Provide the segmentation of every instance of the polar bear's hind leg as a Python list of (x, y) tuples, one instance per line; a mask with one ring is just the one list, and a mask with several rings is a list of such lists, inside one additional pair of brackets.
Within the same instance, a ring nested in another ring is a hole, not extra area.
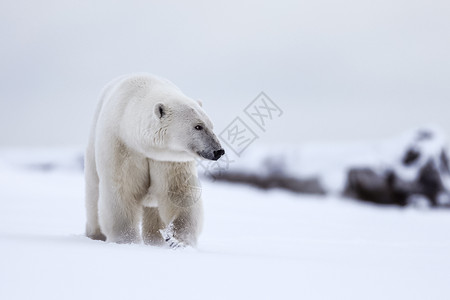
[(95, 158), (93, 153), (93, 149), (88, 148), (86, 153), (85, 174), (86, 181), (85, 192), (86, 217), (87, 215), (86, 226), (86, 236), (94, 240), (106, 241), (106, 237), (101, 231), (98, 218), (98, 210), (99, 188), (99, 180), (97, 172), (95, 165)]

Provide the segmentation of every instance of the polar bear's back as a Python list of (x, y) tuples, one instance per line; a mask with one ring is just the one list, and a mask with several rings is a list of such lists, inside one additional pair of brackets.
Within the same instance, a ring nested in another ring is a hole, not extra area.
[[(160, 93), (168, 94), (171, 93), (184, 96), (180, 89), (174, 84), (170, 81), (164, 78), (160, 77), (147, 73), (135, 73), (121, 76), (109, 82), (106, 86), (103, 92), (102, 97), (103, 99), (107, 99), (111, 98), (111, 95), (119, 91), (125, 94), (142, 93), (141, 96), (144, 96), (151, 91), (155, 94)], [(122, 97), (125, 99), (128, 97)]]
[[(179, 89), (173, 83), (166, 79), (147, 73), (137, 73), (120, 76), (114, 79), (105, 86), (101, 94), (95, 115), (93, 125), (91, 132), (95, 132), (100, 123), (106, 123), (110, 125), (115, 123), (119, 120), (123, 120), (126, 118), (123, 115), (126, 110), (126, 107), (133, 103), (133, 99), (140, 98), (146, 98), (145, 104), (149, 110), (159, 99), (168, 98), (173, 98), (166, 96), (172, 95), (185, 97)], [(132, 109), (133, 113), (142, 113), (146, 110), (140, 103), (138, 108)], [(129, 119), (133, 119), (132, 115)]]

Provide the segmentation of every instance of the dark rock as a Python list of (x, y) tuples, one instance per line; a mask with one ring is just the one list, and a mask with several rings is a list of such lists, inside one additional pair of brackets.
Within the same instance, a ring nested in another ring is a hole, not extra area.
[(344, 195), (362, 200), (379, 204), (386, 204), (403, 206), (407, 205), (407, 199), (411, 188), (408, 184), (399, 179), (393, 171), (389, 171), (385, 174), (378, 174), (370, 168), (355, 168), (349, 170), (347, 181), (344, 191)]
[(403, 157), (402, 162), (403, 164), (407, 166), (412, 164), (417, 161), (418, 157), (419, 159), (421, 154), (420, 151), (414, 148), (410, 148), (405, 154)]
[(445, 173), (450, 174), (450, 169), (449, 160), (445, 150), (442, 150), (440, 155), (440, 159), (441, 167), (442, 172), (447, 172)]
[[(401, 163), (400, 167), (394, 160), (386, 172), (386, 167), (374, 168), (369, 168), (355, 167), (350, 169), (347, 174), (347, 182), (344, 190), (344, 194), (351, 197), (380, 204), (393, 204), (403, 206), (411, 204), (420, 199), (421, 203), (428, 202), (428, 206), (436, 207), (441, 206), (450, 207), (450, 192), (445, 187), (444, 182), (450, 175), (450, 166), (443, 139), (439, 136), (439, 132), (426, 129), (422, 129), (415, 132), (409, 141), (409, 144), (401, 157)], [(401, 176), (408, 175), (411, 179), (406, 179)], [(436, 149), (442, 149), (437, 152)]]
[(441, 193), (446, 193), (440, 174), (433, 160), (429, 160), (419, 171), (417, 179), (413, 181), (406, 181), (397, 176), (395, 172), (391, 170), (382, 175), (369, 168), (356, 168), (350, 169), (348, 173), (346, 187), (345, 185), (344, 195), (362, 200), (380, 204), (392, 204), (401, 206), (405, 206), (409, 204), (409, 198), (414, 195), (420, 195), (428, 199), (430, 206), (437, 207), (439, 204), (438, 198)]
[(417, 182), (421, 190), (421, 194), (425, 195), (430, 201), (432, 206), (438, 206), (438, 200), (437, 198), (439, 194), (445, 190), (442, 181), (440, 174), (435, 164), (431, 159), (420, 169), (419, 175), (419, 179), (418, 177)]
[(372, 170), (368, 168), (357, 168), (355, 169), (350, 169), (348, 172), (348, 177), (346, 186), (344, 192), (345, 195), (363, 200), (378, 202), (387, 202), (389, 197), (387, 193), (387, 185), (383, 177), (379, 175)]

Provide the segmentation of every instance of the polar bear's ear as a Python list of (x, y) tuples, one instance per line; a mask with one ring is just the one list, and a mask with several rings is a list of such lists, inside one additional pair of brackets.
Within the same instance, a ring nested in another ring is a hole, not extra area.
[(202, 107), (202, 101), (199, 99), (196, 100), (200, 107)]
[(165, 116), (166, 112), (166, 109), (163, 103), (156, 103), (154, 107), (154, 114), (160, 119)]

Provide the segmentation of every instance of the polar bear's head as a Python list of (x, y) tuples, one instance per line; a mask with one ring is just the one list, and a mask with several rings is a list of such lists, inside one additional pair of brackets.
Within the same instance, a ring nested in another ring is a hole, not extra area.
[(164, 137), (164, 143), (169, 151), (185, 153), (193, 157), (199, 157), (211, 160), (217, 160), (225, 153), (213, 131), (213, 124), (201, 107), (198, 102), (188, 99), (191, 101), (172, 101), (164, 103), (160, 102), (155, 104), (153, 113), (160, 123), (160, 128)]
[(213, 131), (213, 124), (201, 107), (200, 103), (184, 96), (183, 99), (172, 99), (156, 103), (153, 107), (152, 117), (153, 121), (153, 128), (151, 148), (147, 153), (148, 157), (158, 160), (179, 161), (191, 160), (197, 158), (202, 158), (210, 160), (218, 160), (225, 152)]

